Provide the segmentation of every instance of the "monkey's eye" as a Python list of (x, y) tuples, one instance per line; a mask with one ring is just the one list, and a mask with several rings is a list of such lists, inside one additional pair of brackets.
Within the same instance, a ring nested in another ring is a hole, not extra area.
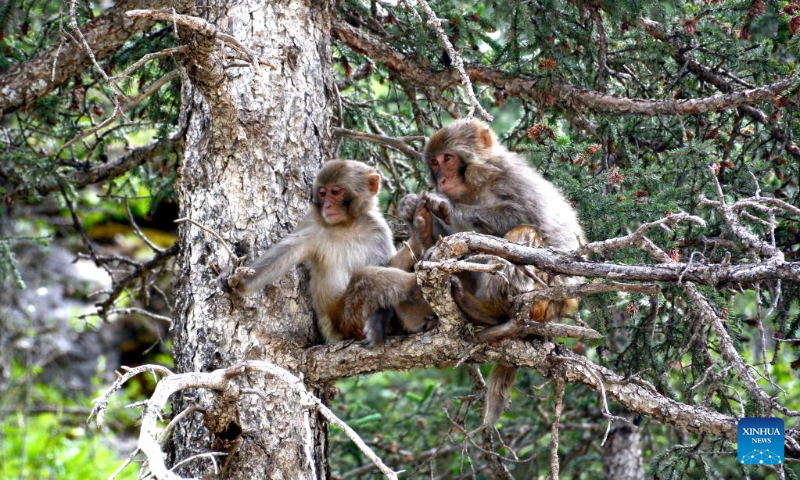
[(444, 154), (443, 162), (448, 162), (452, 159), (452, 155), (450, 154)]
[(435, 157), (433, 157), (429, 159), (429, 165), (432, 167), (434, 167), (438, 166), (438, 163)]
[(326, 189), (323, 187), (318, 190), (318, 193), (321, 198), (324, 198), (326, 195)]
[(341, 187), (332, 187), (331, 190), (331, 194), (334, 196), (338, 196), (342, 194), (343, 192), (343, 188)]

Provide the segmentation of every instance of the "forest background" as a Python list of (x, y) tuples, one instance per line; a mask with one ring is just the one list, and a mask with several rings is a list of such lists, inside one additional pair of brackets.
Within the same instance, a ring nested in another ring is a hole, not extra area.
[[(406, 478), (533, 478), (562, 475), (566, 478), (797, 477), (798, 442), (800, 311), (799, 108), (800, 4), (791, 0), (699, 1), (397, 1), (207, 2), (5, 0), (0, 6), (0, 347), (0, 478), (137, 478), (139, 468), (168, 479), (157, 458), (184, 477), (219, 471), (226, 478), (318, 477), (363, 478), (378, 475), (378, 466), (316, 406), (299, 402), (296, 387), (326, 401), (384, 463)], [(427, 279), (443, 329), (390, 342), (386, 352), (370, 352), (358, 344), (318, 347), (300, 269), (246, 309), (235, 309), (214, 280), (235, 256), (262, 250), (289, 232), (307, 209), (311, 180), (322, 161), (334, 157), (358, 159), (382, 170), (381, 206), (391, 221), (401, 196), (429, 188), (421, 151), (425, 135), (467, 114), (491, 121), (502, 142), (561, 188), (580, 214), (590, 245), (573, 264), (534, 248), (513, 254), (504, 244), (491, 244), (492, 253), (543, 268), (556, 264), (607, 286), (583, 295), (578, 321), (603, 336), (540, 341), (475, 342), (435, 274)], [(736, 418), (777, 415), (787, 421), (786, 466), (742, 466), (735, 461)], [(189, 382), (157, 418), (156, 382), (183, 372), (212, 372), (256, 359), (269, 361), (304, 377), (304, 387), (249, 365), (232, 382), (209, 387)], [(498, 360), (522, 366), (510, 406), (495, 432), (477, 432), (488, 362)], [(154, 450), (141, 440), (144, 425), (169, 431)]]

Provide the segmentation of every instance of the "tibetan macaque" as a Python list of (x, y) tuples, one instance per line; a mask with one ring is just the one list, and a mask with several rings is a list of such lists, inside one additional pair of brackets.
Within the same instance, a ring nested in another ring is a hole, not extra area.
[[(563, 250), (578, 249), (584, 236), (575, 211), (557, 188), (526, 164), (524, 158), (509, 151), (497, 142), (494, 132), (485, 124), (477, 120), (457, 120), (432, 135), (425, 146), (424, 157), (429, 165), (436, 192), (428, 195), (426, 205), (430, 212), (450, 226), (453, 233), (471, 231), (502, 237), (514, 242), (534, 246), (545, 246)], [(510, 296), (548, 285), (575, 283), (577, 279), (549, 276), (528, 267), (519, 267), (508, 277), (509, 281), (486, 274), (478, 275), (474, 296), (454, 281), (454, 298), (467, 317), (475, 323), (493, 325), (506, 321), (511, 307)], [(516, 373), (515, 367), (498, 365), (493, 370), (488, 383), (489, 391), (484, 418), (484, 425), (494, 424), (506, 406)], [(577, 300), (537, 302), (530, 317), (537, 321), (547, 321), (568, 314), (577, 307)]]
[[(342, 316), (343, 296), (353, 274), (359, 269), (370, 266), (385, 266), (395, 254), (392, 234), (377, 205), (377, 196), (382, 178), (375, 169), (359, 162), (347, 160), (333, 160), (324, 164), (314, 182), (312, 207), (295, 231), (272, 247), (252, 264), (255, 274), (236, 287), (243, 293), (249, 295), (278, 280), (296, 264), (305, 263), (310, 271), (310, 292), (320, 331), (327, 342), (363, 338), (364, 324)], [(390, 312), (381, 310), (376, 314), (386, 316)]]

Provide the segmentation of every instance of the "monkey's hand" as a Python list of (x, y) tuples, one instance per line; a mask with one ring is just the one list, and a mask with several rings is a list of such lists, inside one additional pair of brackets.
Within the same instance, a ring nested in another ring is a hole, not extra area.
[(411, 236), (411, 244), (416, 247), (413, 252), (419, 257), (428, 249), (432, 247), (436, 240), (433, 236), (433, 219), (430, 211), (426, 208), (425, 201), (428, 195), (424, 193), (414, 212), (413, 217)]
[(255, 273), (254, 269), (247, 267), (236, 267), (231, 274), (231, 271), (223, 272), (219, 278), (219, 280), (224, 290), (232, 294), (240, 296), (245, 291), (248, 277), (252, 277)]
[(421, 197), (419, 195), (411, 193), (404, 196), (400, 201), (397, 212), (398, 218), (407, 223), (411, 224), (417, 208), (420, 202)]
[(428, 210), (433, 214), (449, 225), (451, 224), (451, 217), (453, 210), (452, 204), (447, 197), (434, 193), (426, 193), (426, 205)]

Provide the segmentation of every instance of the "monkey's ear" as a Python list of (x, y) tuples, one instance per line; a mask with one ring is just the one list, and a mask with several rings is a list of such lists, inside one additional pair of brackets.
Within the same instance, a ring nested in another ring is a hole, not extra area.
[(381, 176), (377, 173), (369, 173), (367, 177), (368, 186), (373, 195), (377, 195), (380, 190)]
[(482, 126), (478, 126), (479, 131), (478, 134), (478, 140), (481, 147), (485, 149), (490, 149), (494, 144), (494, 136), (490, 128)]

